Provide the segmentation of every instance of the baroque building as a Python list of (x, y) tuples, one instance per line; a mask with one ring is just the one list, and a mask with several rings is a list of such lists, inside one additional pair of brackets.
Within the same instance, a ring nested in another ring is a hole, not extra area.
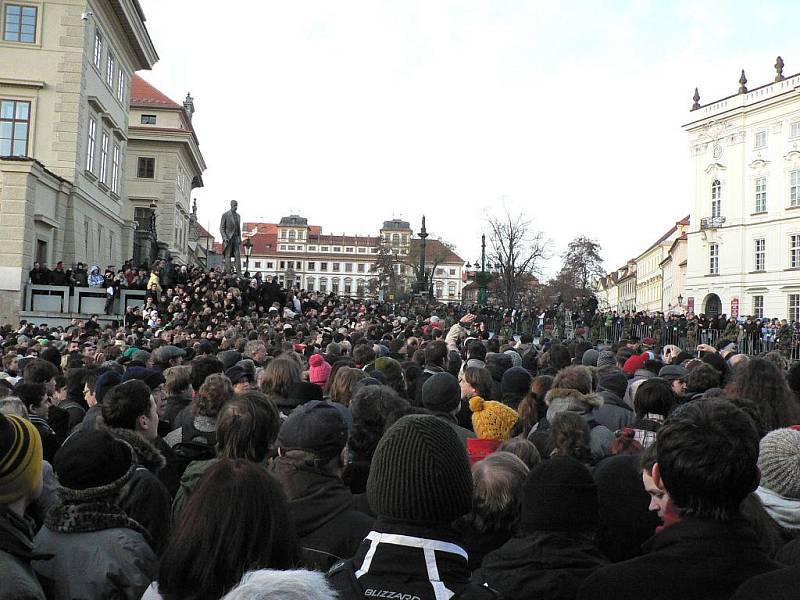
[(744, 70), (740, 76), (738, 93), (701, 105), (699, 92), (695, 92), (690, 122), (683, 126), (687, 133), (691, 160), (691, 225), (688, 230), (686, 289), (686, 308), (696, 313), (786, 318), (800, 321), (800, 74), (784, 77), (783, 60), (778, 57), (774, 81), (749, 90)]

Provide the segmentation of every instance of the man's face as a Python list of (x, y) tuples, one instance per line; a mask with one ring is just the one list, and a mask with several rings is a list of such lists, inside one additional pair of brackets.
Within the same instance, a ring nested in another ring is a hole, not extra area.
[(236, 395), (240, 395), (250, 391), (251, 387), (251, 382), (245, 379), (233, 385), (233, 388)]
[(95, 350), (94, 346), (90, 345), (87, 345), (83, 347), (83, 356), (87, 357), (91, 357), (95, 354)]
[(38, 406), (29, 405), (29, 409), (31, 413), (42, 418), (47, 418), (48, 410), (51, 404), (51, 400), (47, 394), (45, 394), (38, 405)]
[(649, 510), (657, 513), (659, 517), (663, 519), (664, 513), (667, 507), (669, 497), (666, 491), (656, 485), (652, 477), (647, 471), (643, 469), (642, 474), (642, 478), (645, 490), (650, 496)]
[(84, 385), (83, 395), (86, 402), (89, 407), (91, 407), (97, 404), (97, 402), (94, 394), (91, 390), (87, 384)]
[(68, 351), (69, 353), (78, 352), (79, 350), (79, 344), (76, 342), (72, 342), (69, 344)]
[(682, 396), (686, 393), (687, 386), (685, 380), (681, 379), (677, 379), (672, 381), (672, 388), (673, 392), (677, 395)]
[(238, 207), (238, 202), (234, 200), (232, 201), (231, 202), (231, 210), (235, 213)]
[(147, 439), (155, 439), (158, 435), (158, 427), (159, 421), (158, 408), (155, 400), (151, 394), (149, 413), (140, 417), (137, 421), (137, 427), (140, 434)]

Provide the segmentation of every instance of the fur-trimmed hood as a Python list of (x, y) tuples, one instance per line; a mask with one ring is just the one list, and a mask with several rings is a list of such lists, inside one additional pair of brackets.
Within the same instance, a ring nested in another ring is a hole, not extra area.
[(553, 388), (547, 392), (545, 399), (545, 403), (548, 407), (547, 414), (547, 419), (551, 420), (553, 416), (561, 412), (569, 411), (582, 415), (586, 414), (603, 405), (603, 398), (596, 394), (583, 394), (577, 390), (566, 388)]
[(153, 443), (131, 430), (122, 428), (108, 428), (109, 432), (116, 437), (130, 444), (134, 451), (138, 460), (138, 464), (146, 468), (154, 474), (158, 473), (166, 464), (166, 460), (162, 454)]

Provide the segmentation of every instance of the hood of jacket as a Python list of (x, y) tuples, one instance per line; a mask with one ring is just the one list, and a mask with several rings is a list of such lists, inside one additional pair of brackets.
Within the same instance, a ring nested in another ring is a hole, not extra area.
[(614, 392), (607, 389), (597, 391), (597, 395), (602, 399), (604, 405), (611, 405), (619, 407), (624, 409), (628, 411), (632, 411), (631, 407), (626, 404), (623, 399)]
[(786, 529), (793, 530), (800, 530), (800, 500), (784, 497), (765, 487), (759, 486), (755, 492), (761, 501), (764, 508), (769, 515), (777, 524)]
[(122, 428), (108, 428), (109, 432), (116, 437), (130, 444), (134, 450), (137, 456), (138, 464), (146, 468), (155, 474), (165, 466), (166, 461), (161, 452), (157, 449), (153, 443), (131, 430)]
[(272, 460), (270, 472), (280, 483), (288, 499), (289, 512), (296, 526), (298, 537), (302, 538), (319, 529), (342, 514), (354, 508), (354, 499), (350, 491), (339, 477), (327, 474), (309, 467), (298, 466), (292, 459), (279, 456)]
[(548, 421), (558, 413), (568, 411), (583, 415), (588, 413), (597, 408), (603, 406), (603, 398), (596, 394), (583, 394), (577, 390), (565, 388), (553, 388), (547, 392), (544, 403), (548, 406), (547, 415)]

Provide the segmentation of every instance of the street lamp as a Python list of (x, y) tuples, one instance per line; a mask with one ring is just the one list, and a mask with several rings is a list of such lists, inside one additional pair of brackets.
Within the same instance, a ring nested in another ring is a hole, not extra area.
[(251, 240), (249, 237), (244, 240), (243, 245), (245, 253), (245, 274), (249, 275), (249, 260), (253, 249), (253, 245)]
[(677, 296), (679, 306), (681, 306), (682, 308), (683, 296), (679, 294), (678, 297)]
[(426, 228), (426, 220), (424, 214), (422, 217), (422, 226), (418, 236), (421, 240), (420, 273), (419, 281), (418, 282), (420, 293), (424, 293), (430, 297), (427, 282), (427, 277), (425, 265), (426, 257), (426, 239), (428, 235)]

